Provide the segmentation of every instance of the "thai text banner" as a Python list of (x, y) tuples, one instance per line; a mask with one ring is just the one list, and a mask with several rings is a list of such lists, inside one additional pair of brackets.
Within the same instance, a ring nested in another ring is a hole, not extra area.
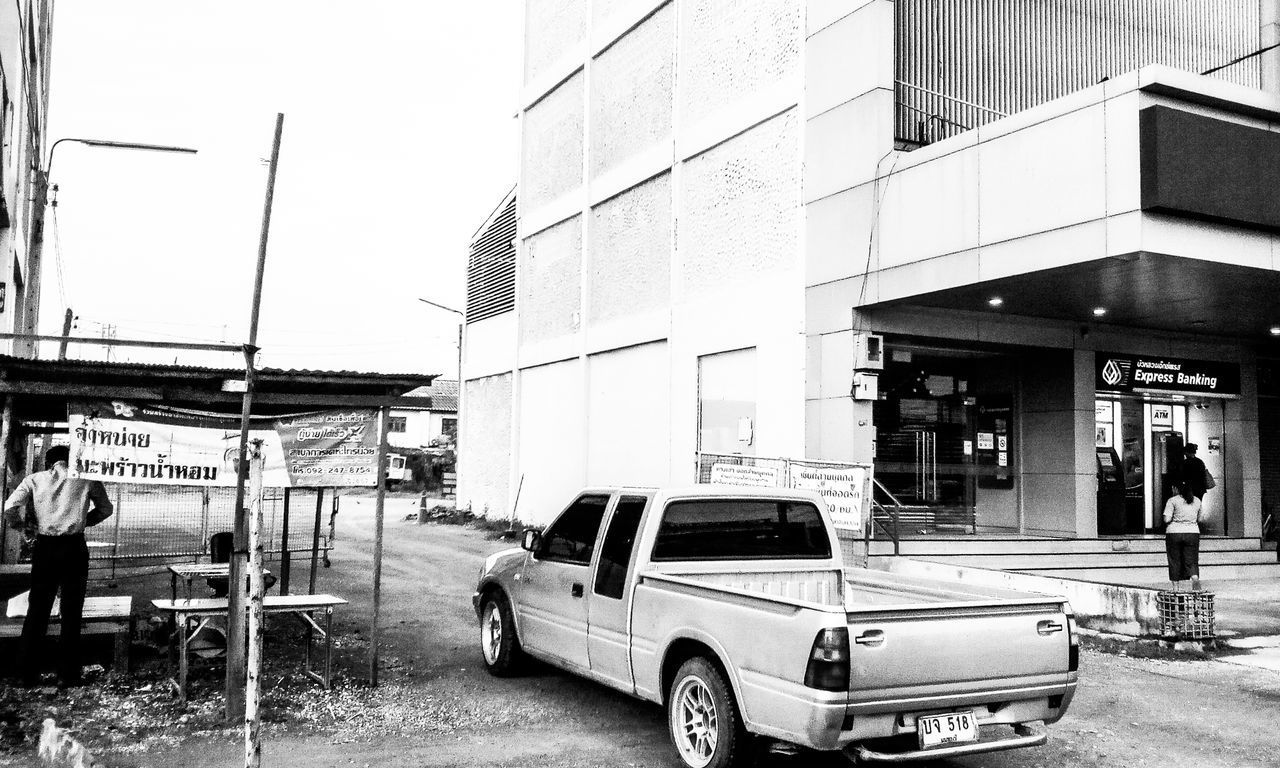
[[(167, 485), (235, 486), (240, 432), (239, 418), (123, 401), (74, 401), (69, 405), (71, 472), (73, 476), (104, 481)], [(370, 409), (345, 409), (252, 420), (249, 440), (260, 441), (265, 458), (264, 485), (268, 487), (367, 487), (376, 485), (378, 444), (377, 411)]]

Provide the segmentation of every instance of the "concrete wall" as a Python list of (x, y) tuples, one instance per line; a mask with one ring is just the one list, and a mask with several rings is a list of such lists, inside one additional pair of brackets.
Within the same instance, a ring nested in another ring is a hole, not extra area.
[[(580, 484), (692, 482), (698, 438), (698, 361), (702, 356), (754, 348), (755, 447), (760, 454), (799, 456), (804, 453), (803, 224), (801, 186), (803, 147), (803, 5), (789, 0), (529, 0), (526, 6), (526, 75), (521, 114), (522, 137), (516, 319), (469, 326), (463, 379), (508, 372), (516, 378), (510, 448), (492, 455), (510, 465), (509, 488), (524, 480), (519, 514), (530, 521), (546, 521)], [(473, 406), (464, 396), (464, 475)], [(483, 483), (490, 495), (498, 491), (495, 473)], [(462, 480), (461, 498), (482, 485)]]
[(460, 507), (469, 507), (478, 515), (503, 517), (509, 514), (514, 494), (511, 484), (513, 442), (513, 375), (508, 373), (464, 381), (463, 413), (459, 423), (465, 425), (465, 432), (460, 442), (458, 502)]
[(1097, 535), (1096, 506), (1096, 461), (1093, 454), (1093, 352), (1081, 350), (1047, 350), (1024, 353), (1019, 431), (1022, 498), (1022, 531), (1030, 534), (1090, 537)]

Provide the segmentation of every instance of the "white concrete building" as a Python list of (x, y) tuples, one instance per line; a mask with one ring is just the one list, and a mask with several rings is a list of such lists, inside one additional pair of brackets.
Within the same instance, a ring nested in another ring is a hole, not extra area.
[[(1276, 53), (1249, 55), (1266, 44), (1273, 2), (1186, 0), (1176, 13), (1136, 0), (927, 2), (918, 0), (528, 0), (518, 211), (497, 210), (473, 245), (470, 294), (465, 343), (460, 501), (506, 515), (519, 492), (519, 518), (544, 523), (581, 485), (692, 483), (699, 452), (872, 462), (883, 489), (911, 506), (959, 516), (970, 532), (1080, 538), (1154, 533), (1174, 463), (1164, 456), (1191, 440), (1219, 483), (1207, 497), (1216, 534), (1258, 539), (1267, 504), (1280, 500), (1280, 199), (1270, 191), (1280, 159)], [(854, 399), (855, 341), (871, 333), (884, 341), (875, 399)]]
[(431, 385), (417, 388), (405, 394), (405, 398), (422, 398), (424, 405), (414, 408), (392, 408), (389, 414), (388, 442), (393, 449), (427, 448), (456, 438), (458, 429), (458, 388), (456, 379), (435, 379)]

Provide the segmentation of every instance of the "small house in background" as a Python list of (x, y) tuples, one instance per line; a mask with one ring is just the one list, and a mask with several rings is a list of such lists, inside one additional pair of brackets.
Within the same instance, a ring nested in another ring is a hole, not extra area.
[(430, 386), (423, 386), (406, 393), (405, 398), (420, 398), (423, 404), (420, 408), (414, 407), (393, 408), (390, 412), (388, 439), (392, 449), (435, 448), (452, 447), (456, 441), (458, 412), (458, 381), (437, 379)]

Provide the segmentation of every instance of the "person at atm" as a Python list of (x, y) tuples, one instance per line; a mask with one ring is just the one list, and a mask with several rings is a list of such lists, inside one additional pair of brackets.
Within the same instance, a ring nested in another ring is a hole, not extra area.
[(1207, 490), (1216, 484), (1203, 461), (1196, 456), (1199, 445), (1189, 442), (1183, 448), (1184, 456), (1181, 468), (1182, 486), (1189, 486), (1192, 494), (1196, 498), (1202, 500)]
[(1166, 525), (1165, 533), (1169, 575), (1175, 592), (1180, 591), (1182, 582), (1190, 580), (1191, 591), (1200, 591), (1199, 569), (1198, 564), (1200, 530), (1199, 523), (1203, 507), (1201, 499), (1195, 497), (1189, 484), (1175, 485), (1175, 494), (1167, 500), (1163, 513), (1163, 518)]

